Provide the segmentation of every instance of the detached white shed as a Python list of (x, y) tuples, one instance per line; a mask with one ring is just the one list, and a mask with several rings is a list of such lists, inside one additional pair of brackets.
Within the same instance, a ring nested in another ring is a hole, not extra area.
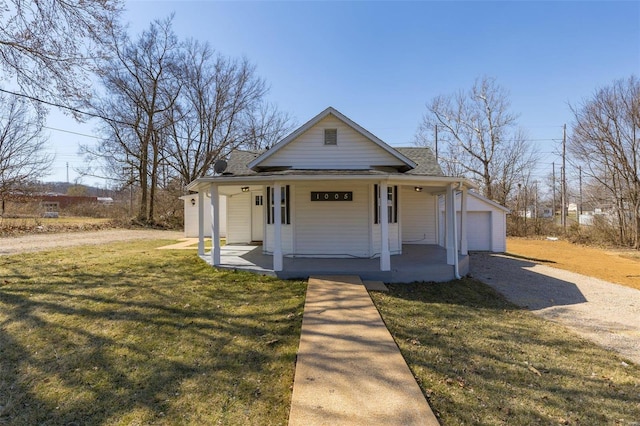
[[(472, 191), (469, 191), (467, 201), (467, 230), (468, 250), (473, 251), (486, 251), (502, 253), (506, 251), (506, 214), (510, 211), (507, 208)], [(439, 199), (439, 207), (440, 211), (439, 218), (439, 231), (440, 244), (444, 245), (445, 236), (444, 235), (445, 224), (444, 213), (444, 198)], [(457, 224), (459, 230), (460, 228), (461, 198), (459, 194), (456, 198), (456, 206)]]
[[(192, 194), (179, 197), (184, 203), (184, 232), (186, 238), (195, 238), (199, 236), (198, 223), (198, 194)], [(226, 205), (227, 203), (226, 196), (219, 196), (220, 210), (220, 237), (226, 237), (227, 221), (227, 210)], [(204, 210), (204, 237), (211, 237), (211, 207), (210, 198), (205, 197)]]

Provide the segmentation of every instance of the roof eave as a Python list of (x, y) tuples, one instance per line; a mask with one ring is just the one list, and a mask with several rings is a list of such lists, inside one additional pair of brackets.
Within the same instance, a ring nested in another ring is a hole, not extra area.
[(360, 175), (272, 175), (226, 176), (206, 177), (198, 178), (187, 185), (186, 190), (197, 192), (201, 190), (205, 190), (212, 184), (232, 185), (233, 184), (263, 184), (276, 182), (324, 181), (342, 181), (346, 180), (369, 181), (391, 181), (417, 185), (438, 184), (442, 185), (455, 184), (463, 185), (469, 189), (477, 189), (476, 185), (467, 179), (455, 177), (439, 176), (389, 174), (387, 175), (373, 175), (364, 174)]

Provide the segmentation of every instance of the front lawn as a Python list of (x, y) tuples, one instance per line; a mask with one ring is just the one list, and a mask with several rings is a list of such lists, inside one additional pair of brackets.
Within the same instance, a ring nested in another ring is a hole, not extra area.
[(282, 425), (287, 423), (306, 284), (257, 276), (252, 274), (214, 271), (192, 252), (155, 250), (169, 241), (145, 241), (83, 247), (24, 255), (0, 257), (0, 424), (23, 425), (237, 424)]
[(550, 425), (557, 424), (580, 425), (640, 425), (640, 368), (619, 356), (577, 336), (560, 325), (542, 319), (511, 304), (489, 287), (475, 280), (464, 279), (447, 283), (430, 283), (406, 285), (392, 285), (388, 294), (372, 292), (374, 301), (434, 411), (444, 425)]

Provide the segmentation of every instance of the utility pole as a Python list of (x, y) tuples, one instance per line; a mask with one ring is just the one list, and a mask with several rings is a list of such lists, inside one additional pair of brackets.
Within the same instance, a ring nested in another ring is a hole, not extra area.
[(562, 201), (562, 217), (561, 215), (563, 230), (566, 231), (567, 220), (566, 215), (566, 204), (567, 200), (566, 187), (566, 123), (563, 126), (563, 135), (562, 158), (562, 172), (561, 176), (562, 182), (562, 189), (561, 193)]
[(527, 217), (529, 213), (529, 201), (528, 197), (527, 184), (525, 184), (524, 187), (524, 235), (526, 236), (528, 235), (527, 224)]
[(533, 217), (537, 224), (538, 212), (538, 182), (539, 181), (535, 180), (533, 181), (534, 187), (534, 212)]
[(438, 161), (438, 127), (436, 123), (435, 128), (435, 154), (436, 164)]
[(520, 236), (520, 219), (521, 213), (520, 209), (521, 197), (521, 188), (522, 184), (518, 182), (517, 187), (518, 187), (518, 191), (516, 201), (516, 231), (517, 235)]
[(555, 168), (555, 162), (553, 162), (552, 165), (552, 187), (553, 192), (552, 209), (552, 217), (553, 223), (555, 226), (556, 222), (555, 216), (556, 210), (556, 189)]
[(66, 181), (68, 185), (69, 182), (69, 164), (70, 163), (66, 162)]
[(579, 209), (579, 215), (583, 215), (583, 201), (582, 182), (582, 169), (580, 165), (579, 167), (579, 204), (580, 202)]

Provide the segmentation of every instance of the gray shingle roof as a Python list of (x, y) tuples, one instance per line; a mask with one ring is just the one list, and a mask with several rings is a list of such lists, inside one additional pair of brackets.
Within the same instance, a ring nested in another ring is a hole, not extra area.
[(257, 173), (247, 167), (248, 164), (260, 155), (264, 151), (251, 151), (235, 150), (231, 152), (227, 161), (227, 167), (223, 174), (226, 175), (237, 175), (239, 176), (256, 175)]
[(400, 148), (395, 148), (396, 150), (416, 163), (417, 167), (404, 173), (406, 174), (415, 175), (444, 176), (443, 172), (430, 148), (422, 147), (404, 147)]
[[(306, 171), (296, 170), (255, 172), (246, 166), (264, 151), (249, 151), (235, 150), (229, 156), (227, 168), (223, 175), (243, 176), (285, 174), (330, 174), (385, 174), (378, 170), (362, 171), (364, 170), (310, 170)], [(429, 148), (419, 147), (408, 147), (406, 148), (394, 148), (400, 153), (417, 164), (417, 167), (404, 173), (409, 175), (444, 176), (440, 167), (437, 163), (435, 157)]]

